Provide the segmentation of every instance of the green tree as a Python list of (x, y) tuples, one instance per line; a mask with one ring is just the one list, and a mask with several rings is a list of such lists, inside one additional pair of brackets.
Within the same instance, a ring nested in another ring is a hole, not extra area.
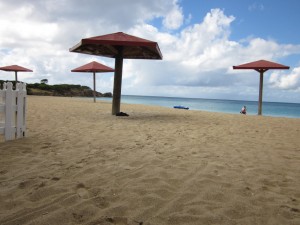
[(41, 84), (47, 84), (48, 83), (48, 79), (42, 79), (41, 82)]

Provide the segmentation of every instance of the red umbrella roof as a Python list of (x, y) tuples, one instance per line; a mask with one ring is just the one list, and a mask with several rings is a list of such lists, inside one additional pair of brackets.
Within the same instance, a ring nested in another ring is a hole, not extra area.
[(82, 53), (102, 56), (114, 58), (117, 56), (119, 47), (123, 47), (123, 58), (134, 59), (162, 59), (162, 55), (159, 48), (158, 43), (144, 39), (134, 36), (126, 34), (122, 32), (119, 32), (111, 34), (82, 39), (80, 43), (69, 49), (72, 52), (77, 52)]
[(10, 66), (0, 67), (0, 70), (9, 71), (15, 71), (20, 72), (18, 71), (23, 72), (33, 72), (32, 70), (16, 65), (12, 65)]
[(264, 60), (261, 60), (257, 61), (244, 64), (237, 66), (233, 66), (233, 69), (253, 69), (258, 70), (265, 69), (263, 70), (274, 69), (288, 69), (291, 67), (280, 64), (269, 61)]
[(111, 68), (97, 62), (93, 61), (94, 62), (91, 62), (75, 69), (71, 70), (73, 72), (114, 72), (114, 69)]

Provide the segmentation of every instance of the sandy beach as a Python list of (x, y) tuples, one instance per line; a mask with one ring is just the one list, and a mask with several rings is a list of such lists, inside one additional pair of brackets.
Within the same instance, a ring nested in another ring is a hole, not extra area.
[(28, 96), (27, 137), (13, 141), (0, 141), (0, 225), (69, 225), (73, 224), (96, 225), (181, 225), (185, 224), (244, 225), (300, 225), (300, 119), (236, 115), (137, 105), (121, 104), (121, 111), (128, 113), (130, 117), (117, 117), (111, 115), (111, 103), (107, 102), (92, 103), (92, 99), (80, 98)]

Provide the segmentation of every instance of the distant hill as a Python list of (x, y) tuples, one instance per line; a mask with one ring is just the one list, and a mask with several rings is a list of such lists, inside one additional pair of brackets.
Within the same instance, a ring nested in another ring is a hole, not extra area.
[[(32, 84), (28, 83), (27, 84), (27, 94), (30, 95), (50, 96), (54, 96), (85, 97), (93, 97), (93, 91), (90, 87), (86, 86), (77, 85), (69, 84), (62, 84), (52, 85), (37, 83)], [(112, 93), (108, 92), (109, 93), (104, 93), (96, 92), (96, 96), (99, 97), (112, 97)], [(4, 82), (9, 82), (7, 81), (0, 80), (0, 81), (1, 88)], [(11, 82), (15, 85), (15, 81), (8, 81)]]

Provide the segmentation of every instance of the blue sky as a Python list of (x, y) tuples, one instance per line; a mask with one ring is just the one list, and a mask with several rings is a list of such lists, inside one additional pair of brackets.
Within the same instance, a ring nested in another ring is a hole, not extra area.
[[(19, 78), (25, 82), (38, 82), (42, 79), (48, 79), (50, 84), (68, 83), (86, 85), (92, 87), (92, 74), (71, 73), (70, 70), (94, 60), (114, 68), (114, 59), (73, 53), (68, 50), (83, 38), (107, 34), (120, 31), (154, 41), (158, 42), (164, 58), (162, 61), (143, 60), (124, 60), (122, 94), (227, 99), (258, 100), (258, 73), (254, 71), (234, 71), (231, 66), (262, 59), (273, 61), (290, 66), (290, 71), (267, 71), (264, 77), (264, 101), (300, 102), (300, 31), (299, 27), (300, 15), (300, 0), (261, 0), (153, 0), (149, 1), (137, 0), (85, 0), (83, 5), (81, 0), (47, 0), (43, 1), (33, 0), (14, 0), (8, 1), (0, 0), (0, 66), (16, 64), (33, 69), (33, 73), (20, 73)], [(97, 74), (97, 90), (101, 92), (112, 92), (113, 82), (113, 73)], [(0, 71), (0, 79), (13, 79), (13, 73)]]
[(218, 8), (223, 9), (225, 14), (232, 15), (237, 19), (232, 24), (232, 29), (231, 38), (234, 40), (239, 40), (249, 36), (254, 36), (267, 39), (269, 38), (277, 40), (277, 41), (295, 44), (299, 43), (300, 35), (298, 31), (297, 33), (298, 22), (300, 18), (299, 14), (300, 4), (299, 0), (289, 0), (285, 1), (279, 0), (267, 0), (261, 1), (245, 0), (241, 1), (233, 0), (223, 1), (225, 0), (206, 0), (198, 1), (182, 0), (181, 2), (183, 6), (183, 11), (185, 15), (191, 14), (192, 18), (191, 23), (195, 23), (202, 19), (205, 14), (213, 8)]

